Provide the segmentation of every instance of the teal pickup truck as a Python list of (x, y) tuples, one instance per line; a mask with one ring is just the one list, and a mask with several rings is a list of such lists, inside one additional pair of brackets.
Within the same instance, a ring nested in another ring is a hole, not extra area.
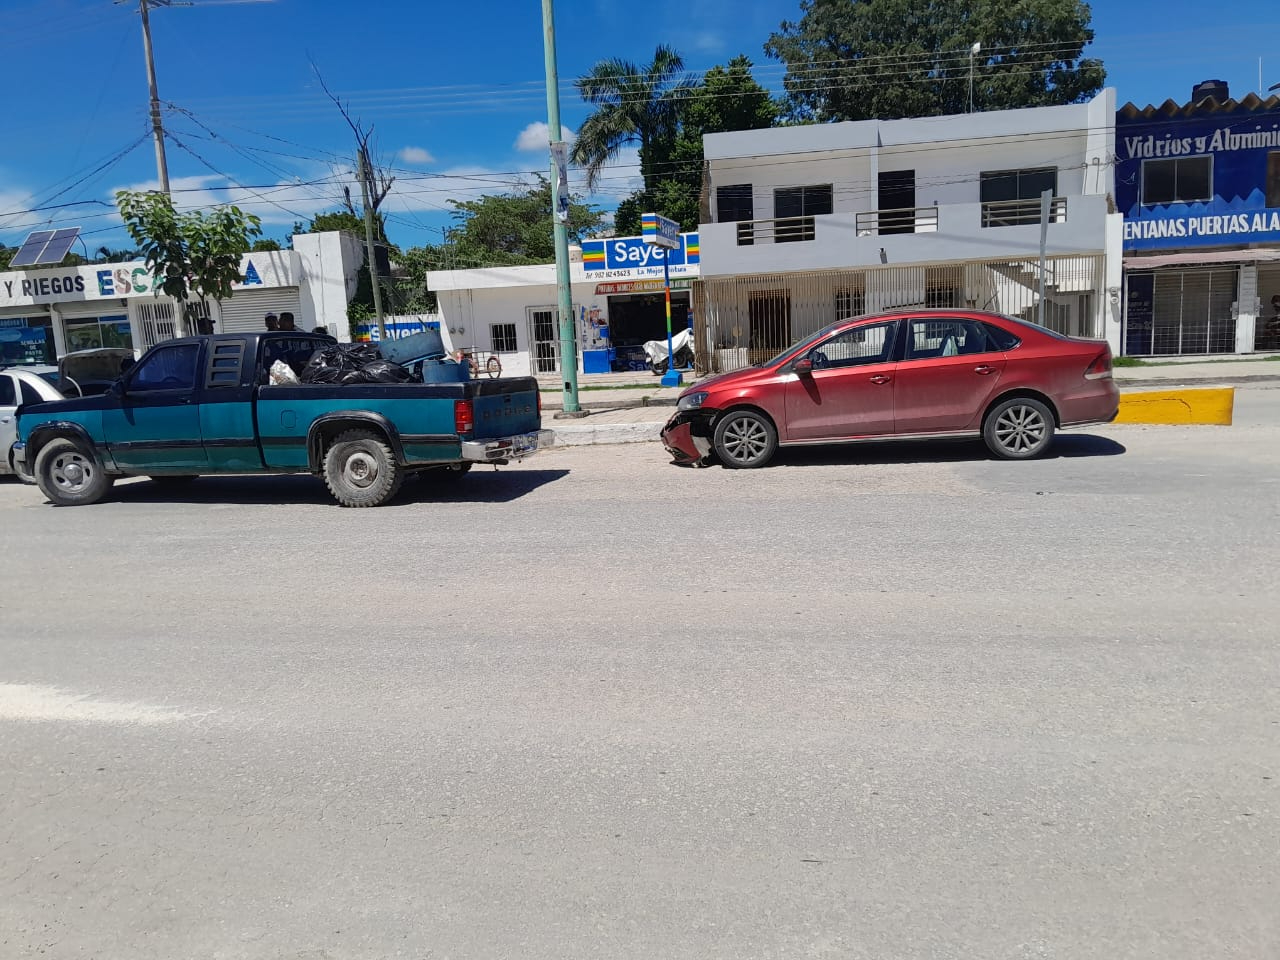
[(429, 359), (410, 366), (418, 380), (404, 383), (271, 384), (269, 372), (278, 360), (299, 372), (315, 351), (333, 345), (333, 339), (308, 333), (260, 333), (204, 336), (166, 341), (152, 348), (102, 395), (19, 407), (14, 456), (35, 478), (45, 496), (56, 505), (87, 505), (101, 500), (118, 477), (146, 475), (161, 483), (179, 483), (207, 474), (308, 473), (322, 477), (338, 504), (351, 507), (375, 507), (393, 498), (407, 474), (431, 469), (463, 474), (475, 463), (503, 464), (530, 456), (549, 442), (550, 433), (542, 430), (537, 380), (529, 377), (471, 381), (460, 366)]

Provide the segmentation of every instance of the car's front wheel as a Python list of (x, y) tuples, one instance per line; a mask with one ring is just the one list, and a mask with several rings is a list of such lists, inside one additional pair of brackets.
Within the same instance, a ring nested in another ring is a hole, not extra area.
[(36, 478), (31, 472), (18, 462), (12, 451), (10, 451), (9, 458), (9, 466), (12, 473), (21, 483), (31, 485), (36, 484)]
[(715, 450), (721, 461), (726, 467), (738, 469), (761, 467), (771, 459), (777, 449), (777, 433), (772, 423), (762, 414), (749, 410), (733, 410), (721, 417), (716, 426), (713, 437)]
[(340, 433), (327, 450), (323, 467), (324, 480), (334, 498), (344, 507), (373, 507), (382, 505), (394, 497), (399, 490), (405, 476), (391, 448), (382, 438), (368, 430), (356, 429)]
[(34, 474), (39, 488), (52, 503), (62, 506), (86, 505), (97, 502), (109, 491), (115, 479), (106, 473), (102, 464), (92, 452), (84, 450), (80, 444), (68, 438), (50, 440), (40, 451), (35, 462)]
[(1042, 454), (1052, 442), (1055, 426), (1053, 412), (1041, 401), (1028, 397), (1016, 397), (1001, 402), (991, 409), (984, 420), (983, 431), (984, 440), (992, 453), (1002, 459), (1021, 460), (1033, 458)]

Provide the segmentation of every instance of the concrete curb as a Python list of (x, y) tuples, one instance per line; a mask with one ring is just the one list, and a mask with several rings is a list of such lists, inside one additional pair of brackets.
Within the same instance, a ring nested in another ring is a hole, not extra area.
[(1147, 389), (1191, 388), (1217, 386), (1246, 386), (1268, 384), (1280, 384), (1280, 374), (1274, 375), (1247, 375), (1224, 377), (1194, 378), (1128, 379), (1115, 378), (1117, 385), (1123, 390), (1132, 387)]
[(1233, 417), (1234, 387), (1196, 389), (1135, 391), (1121, 394), (1119, 414), (1114, 422), (1124, 424), (1184, 425), (1231, 425)]
[(618, 444), (657, 441), (664, 421), (638, 423), (606, 424), (592, 425), (588, 423), (577, 425), (565, 426), (559, 421), (554, 421), (550, 427), (554, 435), (554, 446), (571, 446), (601, 444)]

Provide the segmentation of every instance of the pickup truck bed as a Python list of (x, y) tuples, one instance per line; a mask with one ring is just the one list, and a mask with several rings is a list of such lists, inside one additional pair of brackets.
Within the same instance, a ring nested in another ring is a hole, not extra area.
[(189, 337), (158, 344), (104, 396), (41, 404), (19, 410), (19, 441), (14, 450), (34, 471), (43, 491), (54, 503), (79, 504), (101, 499), (115, 477), (135, 475), (181, 479), (211, 473), (311, 473), (323, 476), (338, 502), (350, 506), (373, 506), (391, 499), (406, 473), (445, 467), (463, 473), (473, 462), (505, 463), (531, 455), (549, 439), (541, 427), (537, 381), (530, 377), (444, 383), (271, 385), (267, 383), (270, 364), (281, 358), (297, 371), (315, 349), (332, 344), (330, 339), (296, 332)]

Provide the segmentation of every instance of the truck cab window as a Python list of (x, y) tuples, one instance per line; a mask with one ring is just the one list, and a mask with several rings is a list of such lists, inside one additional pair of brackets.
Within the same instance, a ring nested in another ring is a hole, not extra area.
[(129, 377), (129, 390), (134, 391), (194, 389), (200, 348), (198, 344), (188, 343), (159, 348), (141, 361)]

